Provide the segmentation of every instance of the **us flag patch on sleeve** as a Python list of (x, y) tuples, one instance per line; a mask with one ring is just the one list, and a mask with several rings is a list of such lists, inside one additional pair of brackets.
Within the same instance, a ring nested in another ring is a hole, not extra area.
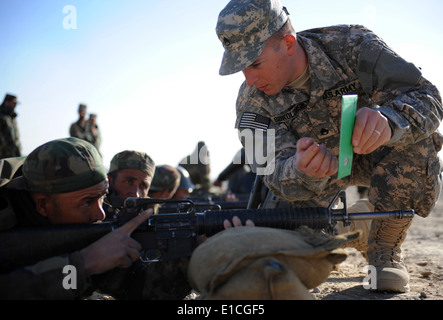
[(245, 129), (256, 129), (266, 131), (269, 127), (270, 123), (270, 119), (264, 116), (257, 114), (249, 112), (244, 112), (241, 116), (239, 123), (238, 128)]

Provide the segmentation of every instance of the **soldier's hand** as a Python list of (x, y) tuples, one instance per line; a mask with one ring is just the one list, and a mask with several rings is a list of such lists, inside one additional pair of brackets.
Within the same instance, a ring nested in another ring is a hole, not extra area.
[(369, 154), (384, 144), (390, 141), (392, 133), (388, 120), (382, 113), (376, 110), (368, 108), (362, 108), (357, 111), (356, 116), (352, 139), (352, 144), (354, 148), (354, 152), (357, 154)]
[(117, 267), (124, 268), (131, 266), (133, 262), (137, 260), (140, 256), (141, 245), (131, 237), (131, 233), (142, 223), (150, 217), (153, 213), (153, 209), (149, 209), (144, 211), (119, 228), (109, 233), (92, 244), (80, 251), (84, 260), (85, 272), (88, 275), (99, 274)]
[[(227, 219), (223, 221), (224, 230), (225, 229), (230, 229), (228, 228), (243, 226), (242, 222), (241, 221), (237, 216), (234, 216), (232, 219), (232, 223)], [(205, 235), (201, 235), (197, 237), (197, 245), (199, 245), (208, 239), (209, 238)], [(248, 220), (245, 221), (245, 225), (244, 226), (255, 226), (254, 222), (253, 221), (248, 219)]]
[[(224, 220), (223, 225), (225, 229), (230, 229), (228, 228), (243, 226), (243, 225), (240, 219), (236, 216), (235, 215), (232, 219), (232, 225), (231, 223), (228, 219)], [(245, 226), (255, 226), (254, 222), (253, 221), (248, 219), (248, 220), (245, 221)]]
[(306, 137), (298, 140), (297, 144), (296, 161), (296, 169), (311, 177), (323, 178), (331, 176), (338, 171), (338, 161), (336, 156), (324, 145), (317, 144), (314, 139)]

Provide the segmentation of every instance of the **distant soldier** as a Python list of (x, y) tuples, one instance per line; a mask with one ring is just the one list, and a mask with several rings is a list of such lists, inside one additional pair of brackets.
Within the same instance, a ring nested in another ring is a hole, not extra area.
[(0, 158), (17, 157), (21, 156), (21, 146), (19, 132), (16, 120), (17, 114), (15, 111), (17, 104), (17, 97), (10, 94), (6, 94), (3, 102), (0, 108)]
[(74, 137), (79, 138), (83, 140), (87, 140), (86, 137), (86, 129), (87, 119), (86, 121), (87, 106), (84, 104), (79, 104), (78, 111), (79, 117), (77, 121), (71, 124), (69, 132), (71, 137)]
[(86, 133), (85, 131), (86, 136), (86, 140), (95, 146), (100, 153), (101, 137), (101, 133), (97, 123), (97, 115), (92, 113), (91, 113), (87, 121), (86, 126)]

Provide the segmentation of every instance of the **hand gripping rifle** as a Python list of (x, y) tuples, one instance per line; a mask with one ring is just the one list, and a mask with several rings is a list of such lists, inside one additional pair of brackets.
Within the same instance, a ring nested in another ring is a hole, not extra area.
[[(223, 230), (223, 220), (231, 221), (234, 216), (239, 217), (243, 224), (248, 218), (258, 226), (292, 230), (304, 225), (313, 229), (324, 229), (333, 227), (336, 223), (341, 222), (347, 225), (353, 220), (382, 219), (396, 219), (411, 218), (414, 214), (414, 210), (404, 210), (385, 212), (348, 213), (346, 207), (346, 194), (342, 190), (334, 199), (328, 207), (303, 208), (251, 209), (209, 210), (198, 212), (191, 206), (188, 212), (157, 214), (152, 216), (132, 233), (132, 237), (140, 243), (143, 249), (141, 257), (141, 261), (148, 262), (168, 261), (191, 255), (197, 244), (197, 237), (201, 235), (210, 236)], [(181, 202), (177, 200), (144, 198), (127, 198), (123, 208), (115, 221), (80, 225), (59, 225), (37, 228), (20, 228), (10, 230), (0, 233), (0, 273), (8, 272), (17, 268), (29, 265), (48, 258), (82, 249), (131, 219), (147, 206), (154, 203)], [(342, 203), (342, 208), (334, 207), (339, 197)]]

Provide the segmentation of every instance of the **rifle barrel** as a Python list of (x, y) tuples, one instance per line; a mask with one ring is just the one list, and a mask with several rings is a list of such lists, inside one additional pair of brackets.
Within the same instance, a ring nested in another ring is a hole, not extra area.
[(265, 209), (246, 209), (230, 210), (208, 211), (197, 215), (196, 225), (198, 234), (204, 234), (210, 236), (223, 230), (223, 221), (227, 218), (230, 222), (235, 215), (241, 220), (243, 225), (248, 218), (253, 221), (256, 226), (293, 230), (299, 227), (304, 226), (314, 229), (323, 229), (328, 227), (337, 222), (347, 222), (351, 220), (393, 219), (411, 218), (414, 214), (414, 210), (403, 210), (388, 212), (368, 212), (364, 213), (336, 214), (330, 212), (328, 208), (317, 207), (315, 208), (287, 208)]
[[(348, 220), (361, 220), (384, 219), (395, 219), (412, 218), (414, 215), (414, 210), (397, 210), (399, 211), (377, 212), (354, 213), (348, 213)], [(346, 218), (342, 215), (339, 215), (339, 217), (334, 217), (337, 215), (333, 215), (332, 218), (333, 221), (342, 221)]]
[(266, 209), (244, 209), (230, 210), (208, 211), (201, 214), (197, 214), (197, 233), (209, 236), (214, 234), (223, 230), (223, 221), (226, 219), (230, 221), (236, 215), (244, 224), (246, 220), (252, 220), (256, 226), (271, 227), (281, 229), (295, 229), (303, 225), (315, 229), (321, 229), (329, 226), (329, 213), (327, 208), (288, 208)]

